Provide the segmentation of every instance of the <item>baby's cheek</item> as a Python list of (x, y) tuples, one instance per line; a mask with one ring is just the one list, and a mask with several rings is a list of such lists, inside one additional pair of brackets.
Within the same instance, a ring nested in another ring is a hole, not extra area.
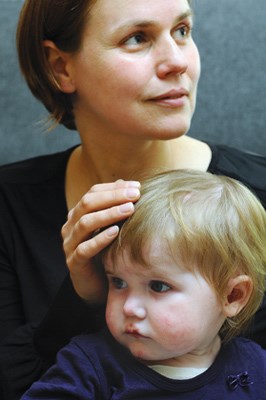
[(157, 320), (157, 333), (161, 335), (162, 343), (164, 343), (171, 347), (172, 344), (175, 347), (177, 343), (182, 343), (187, 340), (191, 333), (191, 328), (192, 328), (191, 324), (186, 323), (181, 318), (177, 318), (176, 315), (170, 315), (166, 314)]
[(156, 330), (161, 332), (162, 336), (163, 336), (166, 334), (170, 336), (170, 335), (174, 335), (176, 334), (177, 326), (177, 319), (172, 316), (172, 315), (171, 315), (166, 314), (162, 315), (156, 319)]
[(113, 312), (112, 308), (108, 307), (107, 307), (105, 316), (107, 325), (110, 331), (112, 331), (115, 325), (115, 322), (116, 318)]

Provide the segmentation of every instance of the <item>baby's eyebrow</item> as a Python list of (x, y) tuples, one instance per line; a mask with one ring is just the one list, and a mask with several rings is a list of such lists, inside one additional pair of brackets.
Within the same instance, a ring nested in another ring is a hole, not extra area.
[(104, 265), (105, 274), (112, 275), (114, 274), (114, 268), (112, 268), (112, 267), (108, 265)]

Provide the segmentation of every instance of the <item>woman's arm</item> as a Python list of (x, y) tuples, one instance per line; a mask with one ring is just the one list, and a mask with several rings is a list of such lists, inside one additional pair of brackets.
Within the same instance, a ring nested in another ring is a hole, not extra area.
[[(73, 336), (85, 331), (92, 332), (100, 329), (104, 322), (104, 310), (105, 288), (101, 275), (90, 259), (116, 236), (109, 237), (105, 230), (94, 237), (95, 230), (125, 218), (132, 213), (134, 208), (131, 203), (128, 213), (121, 214), (117, 208), (125, 202), (130, 202), (126, 194), (126, 187), (130, 188), (130, 183), (120, 181), (114, 184), (98, 185), (92, 189), (70, 214), (70, 218), (64, 229), (66, 250), (74, 249), (74, 254), (69, 261), (70, 272), (79, 294), (79, 286), (83, 298), (88, 301), (86, 305), (76, 293), (68, 274), (43, 319), (43, 307), (36, 297), (35, 283), (31, 283), (32, 274), (37, 274), (36, 283), (42, 292), (45, 284), (38, 277), (40, 272), (45, 266), (47, 262), (53, 263), (52, 268), (56, 272), (57, 265), (49, 253), (49, 241), (41, 247), (43, 252), (47, 251), (47, 257), (43, 254), (43, 264), (35, 268), (34, 264), (29, 268), (30, 272), (27, 272), (29, 265), (20, 263), (23, 287), (21, 288), (16, 269), (18, 262), (15, 258), (16, 253), (19, 257), (20, 252), (14, 253), (13, 245), (19, 245), (20, 238), (14, 240), (7, 211), (4, 218), (1, 218), (0, 257), (0, 370), (1, 383), (4, 393), (9, 393), (4, 400), (11, 400), (18, 399), (27, 388), (44, 373), (54, 360), (57, 351), (63, 347)], [(28, 310), (35, 309), (35, 318), (30, 318), (24, 308), (26, 294), (32, 305)], [(39, 246), (39, 238), (35, 233), (33, 237), (35, 241), (33, 245)], [(4, 200), (2, 206), (9, 207)], [(78, 241), (83, 239), (80, 247)], [(60, 241), (54, 245), (60, 246)], [(28, 289), (24, 286), (26, 281)], [(29, 257), (26, 262), (31, 262)], [(110, 209), (104, 210), (110, 205)], [(38, 261), (32, 259), (33, 263)]]
[(55, 300), (49, 309), (45, 317), (40, 323), (24, 324), (20, 321), (16, 326), (12, 326), (12, 331), (5, 338), (1, 340), (0, 349), (0, 391), (4, 393), (0, 400), (11, 400), (20, 399), (21, 395), (29, 388), (34, 381), (38, 380), (45, 371), (54, 363), (56, 354), (59, 350), (69, 342), (72, 337), (82, 332), (94, 332), (100, 329), (104, 324), (104, 305), (94, 306), (90, 307), (84, 303), (76, 293), (73, 287), (68, 274), (57, 295)]

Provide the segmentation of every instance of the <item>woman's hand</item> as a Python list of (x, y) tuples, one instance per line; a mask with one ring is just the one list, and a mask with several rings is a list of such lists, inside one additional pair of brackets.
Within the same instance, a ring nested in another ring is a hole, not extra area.
[(98, 303), (103, 302), (106, 297), (106, 288), (104, 280), (97, 268), (93, 262), (93, 257), (111, 243), (118, 235), (119, 229), (115, 223), (129, 217), (134, 211), (134, 203), (140, 196), (140, 182), (119, 180), (112, 183), (94, 185), (81, 199), (77, 205), (69, 212), (67, 221), (62, 228), (63, 245), (70, 274), (75, 290), (81, 298), (90, 303)]

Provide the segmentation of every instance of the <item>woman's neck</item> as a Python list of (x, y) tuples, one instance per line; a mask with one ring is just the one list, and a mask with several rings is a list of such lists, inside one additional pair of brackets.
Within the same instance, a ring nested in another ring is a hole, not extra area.
[(174, 167), (172, 160), (173, 156), (170, 142), (154, 141), (149, 141), (143, 142), (135, 140), (130, 142), (111, 146), (110, 145), (91, 148), (87, 146), (83, 146), (82, 151), (82, 157), (84, 162), (87, 166), (88, 170), (93, 171), (96, 173), (97, 180), (101, 182), (109, 182), (119, 179), (123, 179), (127, 180), (132, 179), (136, 180), (140, 178), (142, 174), (158, 168), (169, 168)]
[(132, 146), (109, 146), (82, 145), (74, 150), (70, 157), (67, 168), (66, 175), (66, 196), (68, 207), (70, 210), (90, 188), (93, 184), (112, 182), (119, 179), (130, 180), (137, 180), (141, 178), (141, 175), (146, 173), (154, 168), (159, 168), (165, 164), (164, 159), (167, 158), (168, 151), (162, 147), (159, 151), (155, 142), (147, 143), (144, 147), (138, 146), (135, 141)]
[(111, 182), (119, 179), (130, 180), (139, 180), (147, 174), (154, 173), (161, 169), (169, 169), (192, 168), (201, 169), (200, 161), (204, 170), (209, 161), (207, 155), (201, 155), (204, 144), (188, 137), (181, 137), (181, 138), (165, 141), (154, 140), (150, 141), (139, 140), (135, 138), (124, 140), (108, 142), (92, 141), (83, 142), (82, 145), (74, 150), (69, 160), (66, 175), (66, 195), (68, 207), (72, 208), (89, 189), (93, 184)]

